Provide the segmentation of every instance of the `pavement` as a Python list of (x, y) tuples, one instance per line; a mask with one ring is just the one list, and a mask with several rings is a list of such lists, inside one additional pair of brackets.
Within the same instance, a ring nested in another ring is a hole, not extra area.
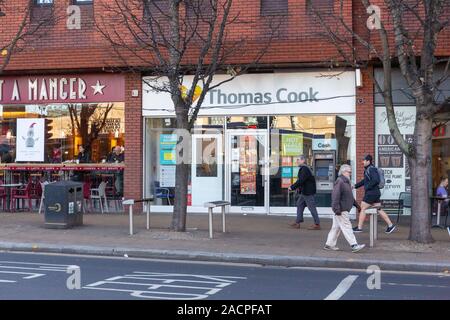
[(366, 244), (367, 248), (356, 254), (351, 252), (349, 247), (342, 235), (337, 245), (342, 251), (332, 252), (322, 250), (328, 232), (331, 226), (331, 219), (322, 218), (322, 230), (316, 231), (305, 230), (313, 222), (307, 218), (301, 229), (294, 229), (288, 226), (294, 217), (263, 215), (227, 215), (227, 233), (221, 233), (220, 215), (215, 215), (214, 226), (215, 226), (214, 239), (208, 239), (208, 214), (189, 214), (187, 220), (187, 233), (169, 232), (171, 214), (163, 213), (151, 213), (151, 230), (145, 230), (145, 214), (139, 213), (135, 214), (134, 228), (136, 233), (132, 237), (128, 233), (128, 215), (124, 213), (92, 214), (84, 214), (84, 226), (68, 229), (44, 229), (44, 216), (36, 213), (21, 212), (19, 213), (0, 213), (0, 250), (13, 251), (64, 253), (130, 257), (242, 263), (275, 266), (296, 267), (319, 267), (364, 269), (371, 265), (377, 265), (383, 270), (450, 273), (450, 237), (445, 229), (432, 229), (433, 236), (436, 241), (432, 244), (422, 245), (407, 240), (409, 231), (409, 222), (407, 217), (403, 217), (399, 228), (393, 233), (389, 235), (384, 234), (384, 222), (379, 221), (379, 237), (375, 247), (369, 248), (368, 222), (364, 228), (365, 232), (356, 235), (358, 242)]

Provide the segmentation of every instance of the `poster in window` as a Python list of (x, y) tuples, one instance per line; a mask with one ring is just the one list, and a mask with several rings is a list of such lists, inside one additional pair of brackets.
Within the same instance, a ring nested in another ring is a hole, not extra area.
[(281, 144), (282, 144), (281, 149), (281, 155), (284, 156), (298, 156), (302, 154), (303, 152), (303, 134), (283, 134)]
[[(376, 135), (375, 139), (376, 147), (376, 165), (383, 169), (386, 183), (384, 188), (381, 190), (383, 203), (385, 208), (398, 206), (398, 199), (401, 192), (408, 191), (410, 188), (409, 169), (407, 165), (407, 160), (396, 143), (390, 132), (387, 121), (386, 107), (376, 107), (375, 119), (376, 121)], [(415, 115), (415, 107), (395, 107), (395, 112), (396, 120), (402, 135), (409, 141), (414, 133)]]
[(16, 153), (16, 161), (31, 162), (44, 162), (45, 146), (45, 118), (18, 118), (17, 121)]
[(160, 168), (160, 187), (173, 188), (175, 187), (176, 177), (176, 166), (172, 165), (161, 165)]
[(175, 165), (176, 163), (176, 151), (177, 139), (177, 135), (173, 134), (161, 134), (160, 137), (160, 164), (163, 165)]
[(285, 189), (289, 188), (292, 184), (291, 182), (291, 178), (282, 178), (281, 181), (281, 188), (285, 188)]
[(255, 136), (240, 136), (239, 152), (240, 154), (240, 193), (244, 195), (252, 195), (256, 194), (256, 181), (257, 159), (257, 142)]

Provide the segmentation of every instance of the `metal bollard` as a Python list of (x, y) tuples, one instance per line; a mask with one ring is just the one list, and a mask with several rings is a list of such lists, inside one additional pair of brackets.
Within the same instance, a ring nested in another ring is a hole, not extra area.
[(124, 206), (125, 205), (129, 205), (129, 234), (132, 235), (133, 235), (133, 211), (134, 199), (129, 199), (131, 200), (125, 200), (122, 202)]

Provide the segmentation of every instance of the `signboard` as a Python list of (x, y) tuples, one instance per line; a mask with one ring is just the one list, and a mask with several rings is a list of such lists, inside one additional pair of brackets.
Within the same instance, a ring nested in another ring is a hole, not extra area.
[(281, 139), (281, 155), (284, 156), (298, 156), (302, 154), (303, 154), (303, 134), (282, 134)]
[(89, 74), (85, 75), (47, 76), (36, 76), (16, 77), (12, 76), (0, 77), (0, 104), (40, 104), (63, 103), (80, 103), (113, 102), (120, 102), (125, 100), (125, 79), (123, 75), (100, 74)]
[[(376, 139), (375, 143), (376, 151), (376, 165), (384, 170), (385, 182), (385, 187), (381, 189), (383, 204), (390, 205), (394, 207), (398, 204), (398, 200), (400, 192), (410, 191), (410, 181), (409, 170), (406, 157), (402, 153), (390, 133), (387, 121), (386, 107), (376, 107), (375, 116), (376, 125), (375, 127)], [(416, 107), (395, 107), (396, 119), (401, 133), (405, 139), (411, 141), (414, 131)]]
[[(302, 72), (279, 72), (263, 74), (245, 74), (223, 84), (207, 93), (201, 106), (206, 108), (200, 110), (199, 115), (262, 115), (273, 114), (274, 110), (279, 114), (291, 115), (300, 113), (304, 114), (323, 113), (355, 113), (355, 71), (340, 71)], [(168, 79), (163, 77), (154, 78), (146, 76), (143, 80), (143, 116), (165, 116), (174, 114), (174, 109), (170, 94), (162, 91), (157, 92), (151, 88), (158, 87), (163, 88), (167, 87)], [(211, 86), (230, 79), (230, 75), (216, 74)], [(194, 76), (184, 76), (182, 86), (183, 90), (189, 90)], [(195, 88), (196, 96), (203, 88)]]
[(312, 142), (312, 150), (337, 150), (337, 140), (335, 139), (313, 139)]
[(44, 162), (45, 146), (45, 118), (18, 118), (17, 121), (16, 153), (16, 161), (23, 162)]

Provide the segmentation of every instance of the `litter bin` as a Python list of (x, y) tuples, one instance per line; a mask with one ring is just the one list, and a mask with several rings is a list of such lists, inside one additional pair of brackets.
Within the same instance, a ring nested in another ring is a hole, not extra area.
[(83, 214), (82, 210), (83, 202), (83, 187), (82, 183), (70, 181), (61, 181), (45, 185), (45, 228), (70, 228), (74, 226), (79, 226), (83, 224)]

